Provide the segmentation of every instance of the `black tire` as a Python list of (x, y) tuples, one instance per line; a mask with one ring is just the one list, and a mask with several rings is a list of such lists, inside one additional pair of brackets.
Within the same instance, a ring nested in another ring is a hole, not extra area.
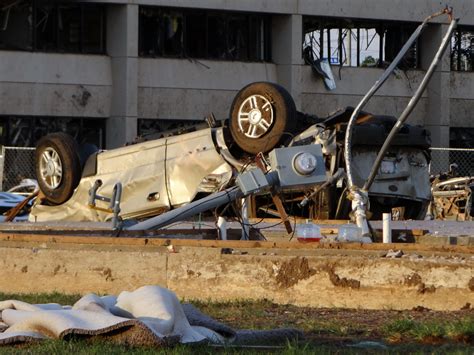
[(291, 138), (291, 134), (295, 131), (297, 114), (295, 104), (290, 94), (281, 86), (277, 84), (266, 82), (256, 82), (246, 86), (239, 91), (235, 97), (231, 106), (230, 113), (230, 131), (233, 139), (238, 146), (244, 151), (251, 154), (256, 154), (260, 152), (268, 152), (287, 138)]
[(81, 177), (81, 166), (80, 159), (78, 154), (79, 150), (78, 145), (74, 139), (66, 133), (59, 132), (47, 135), (40, 139), (37, 144), (35, 156), (35, 165), (38, 184), (40, 189), (50, 203), (55, 204), (62, 204), (70, 198), (78, 184)]

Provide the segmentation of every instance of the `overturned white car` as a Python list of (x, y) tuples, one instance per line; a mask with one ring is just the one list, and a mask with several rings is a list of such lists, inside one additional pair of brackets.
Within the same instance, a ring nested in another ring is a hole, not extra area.
[[(273, 169), (266, 157), (267, 153), (278, 147), (298, 147), (317, 146), (322, 148), (323, 156), (314, 159), (308, 156), (296, 158), (299, 149), (294, 150), (293, 171), (304, 176), (305, 169), (317, 163), (327, 179), (344, 169), (343, 138), (352, 109), (348, 108), (324, 119), (297, 112), (291, 95), (280, 85), (260, 81), (244, 87), (236, 96), (230, 109), (229, 119), (222, 125), (184, 134), (140, 143), (108, 151), (96, 151), (90, 147), (80, 148), (72, 138), (63, 133), (56, 133), (43, 137), (36, 147), (36, 169), (39, 186), (44, 197), (36, 202), (30, 214), (30, 221), (107, 221), (114, 216), (114, 201), (118, 201), (120, 217), (126, 219), (150, 217), (189, 203), (199, 197), (233, 185), (238, 174), (255, 166), (254, 156), (263, 152), (262, 162), (266, 171)], [(423, 218), (430, 199), (430, 187), (428, 171), (429, 157), (429, 133), (421, 127), (404, 125), (386, 154), (369, 194), (372, 214), (376, 217), (395, 208), (402, 208), (406, 218)], [(353, 142), (353, 173), (356, 181), (364, 181), (387, 134), (395, 122), (395, 118), (376, 116), (361, 111), (357, 120)], [(337, 181), (327, 186), (311, 199), (320, 201), (329, 218), (347, 218), (350, 208), (344, 175), (339, 173)], [(317, 179), (313, 186), (297, 184), (290, 190), (301, 195), (308, 194), (325, 179)], [(308, 211), (301, 208), (293, 213), (304, 215)]]

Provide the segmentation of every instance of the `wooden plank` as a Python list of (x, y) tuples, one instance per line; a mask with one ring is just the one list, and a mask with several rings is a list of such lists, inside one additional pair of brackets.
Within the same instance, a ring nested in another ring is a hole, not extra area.
[(71, 236), (45, 235), (32, 234), (0, 233), (0, 241), (5, 241), (33, 243), (73, 244), (146, 247), (151, 246), (155, 247), (172, 245), (186, 247), (225, 248), (251, 249), (255, 248), (272, 249), (293, 249), (297, 250), (306, 249), (312, 250), (317, 249), (358, 250), (379, 251), (386, 251), (390, 249), (394, 249), (408, 251), (449, 252), (474, 254), (474, 247), (470, 246), (446, 245), (437, 246), (401, 243), (389, 244), (373, 243), (369, 244), (351, 243), (300, 243), (296, 241), (281, 241), (275, 242), (265, 241), (199, 240), (163, 238), (131, 238)]

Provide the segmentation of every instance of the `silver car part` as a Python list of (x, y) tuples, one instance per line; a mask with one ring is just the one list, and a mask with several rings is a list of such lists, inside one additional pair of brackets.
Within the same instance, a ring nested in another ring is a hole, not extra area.
[[(120, 203), (122, 192), (122, 186), (120, 182), (119, 182), (114, 185), (112, 197), (110, 198), (103, 196), (97, 194), (97, 189), (102, 186), (102, 180), (96, 180), (93, 186), (89, 191), (89, 207), (94, 209), (101, 210), (108, 212), (113, 213), (112, 222), (113, 228), (114, 230), (119, 229), (120, 225), (119, 224), (121, 220), (119, 216), (120, 211)], [(109, 207), (105, 209), (96, 206), (96, 200), (104, 201), (109, 203)]]
[(121, 203), (121, 217), (125, 219), (150, 217), (164, 212), (171, 208), (191, 202), (195, 197), (207, 176), (214, 174), (221, 174), (221, 180), (218, 189), (225, 185), (232, 169), (217, 151), (213, 139), (212, 129), (206, 129), (181, 135), (141, 143), (103, 152), (97, 153), (97, 171), (95, 175), (83, 177), (70, 199), (61, 205), (55, 206), (48, 206), (37, 204), (33, 207), (30, 216), (30, 221), (108, 221), (113, 217), (112, 213), (92, 209), (88, 207), (89, 191), (93, 186), (96, 180), (100, 179), (104, 183), (97, 192), (103, 196), (112, 196), (114, 187), (117, 182), (121, 182), (123, 188)]
[(288, 190), (303, 186), (312, 186), (325, 181), (325, 176), (324, 164), (313, 171), (313, 173), (306, 175), (301, 175), (296, 171), (291, 163), (298, 154), (305, 153), (309, 153), (314, 155), (319, 163), (323, 161), (321, 149), (319, 146), (311, 145), (304, 146), (274, 149), (270, 154), (273, 170), (265, 175), (262, 172), (259, 168), (245, 172), (238, 177), (236, 186), (227, 189), (213, 194), (184, 206), (126, 228), (129, 230), (136, 230), (157, 229), (227, 203), (232, 202), (249, 194), (257, 192), (273, 187)]
[(61, 183), (62, 179), (62, 172), (63, 170), (62, 163), (58, 152), (54, 149), (50, 147), (45, 149), (41, 157), (39, 164), (41, 177), (45, 184), (52, 190), (58, 188)]
[(219, 153), (224, 159), (224, 160), (239, 171), (240, 171), (245, 168), (245, 164), (242, 162), (234, 158), (230, 152), (225, 142), (224, 133), (222, 128), (217, 128), (219, 129), (213, 130), (217, 148)]
[(245, 136), (254, 139), (256, 139), (266, 134), (272, 125), (274, 120), (274, 114), (271, 102), (266, 97), (256, 94), (250, 96), (246, 99), (244, 101), (239, 108), (238, 113), (238, 123), (239, 129), (243, 132)]

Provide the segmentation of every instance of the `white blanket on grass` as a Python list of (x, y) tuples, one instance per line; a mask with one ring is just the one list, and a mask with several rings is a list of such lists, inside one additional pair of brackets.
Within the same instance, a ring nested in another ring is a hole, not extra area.
[(105, 296), (101, 297), (94, 294), (87, 294), (72, 306), (62, 306), (58, 304), (29, 304), (21, 301), (9, 300), (0, 302), (0, 344), (9, 344), (45, 338), (61, 339), (73, 336), (104, 336), (108, 338), (113, 338), (116, 342), (134, 345), (163, 345), (176, 342), (189, 343), (207, 341), (214, 343), (222, 343), (226, 341), (225, 335), (232, 336), (232, 331), (226, 333), (224, 325), (224, 332), (219, 333), (208, 328), (190, 325), (182, 306), (174, 293), (164, 288), (157, 286), (144, 286), (132, 292), (123, 292), (118, 296)]

